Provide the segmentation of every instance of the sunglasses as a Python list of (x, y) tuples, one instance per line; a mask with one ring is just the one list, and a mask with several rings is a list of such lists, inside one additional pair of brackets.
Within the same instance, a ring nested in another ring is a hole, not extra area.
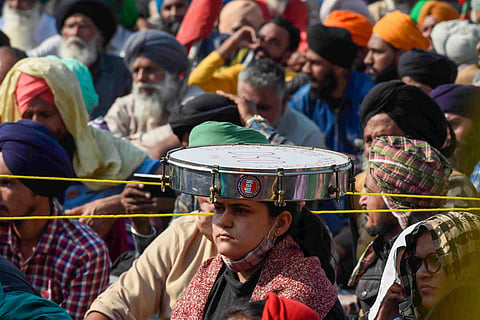
[(406, 263), (408, 270), (409, 268), (410, 273), (416, 273), (422, 264), (422, 262), (424, 266), (428, 273), (435, 273), (439, 271), (441, 267), (440, 261), (439, 260), (435, 252), (432, 252), (428, 254), (423, 258), (422, 258), (415, 256), (410, 256), (406, 258)]

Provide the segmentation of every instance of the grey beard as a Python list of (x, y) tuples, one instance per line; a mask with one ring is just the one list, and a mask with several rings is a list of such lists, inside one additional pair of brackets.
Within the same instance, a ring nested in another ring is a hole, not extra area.
[(32, 8), (28, 10), (10, 9), (6, 1), (3, 7), (4, 31), (10, 39), (11, 46), (24, 50), (32, 49), (35, 45), (34, 39), (34, 35), (37, 24), (41, 17), (43, 6), (37, 1)]
[[(62, 39), (59, 50), (59, 56), (62, 58), (72, 58), (78, 60), (88, 67), (89, 67), (98, 60), (97, 40), (97, 37), (93, 38), (88, 44), (80, 38), (76, 37), (71, 37), (66, 40)], [(79, 42), (81, 45), (74, 43), (74, 41)]]
[[(146, 128), (149, 118), (154, 123), (158, 123), (167, 111), (171, 111), (174, 105), (177, 103), (178, 85), (176, 81), (172, 79), (172, 77), (167, 74), (165, 80), (160, 84), (134, 83), (132, 92), (134, 99), (134, 115), (138, 123), (140, 128)], [(150, 94), (140, 91), (141, 88), (148, 88), (154, 91)]]

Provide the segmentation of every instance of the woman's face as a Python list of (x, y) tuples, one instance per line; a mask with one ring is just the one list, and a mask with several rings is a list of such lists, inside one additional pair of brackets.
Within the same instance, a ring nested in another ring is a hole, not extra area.
[[(449, 280), (442, 266), (437, 272), (431, 272), (425, 268), (425, 260), (420, 265), (416, 273), (417, 288), (420, 294), (423, 306), (427, 309), (431, 309), (448, 290), (450, 286)], [(423, 232), (418, 239), (416, 244), (415, 257), (424, 258), (431, 253), (435, 253), (433, 242), (430, 232)]]
[[(213, 218), (213, 239), (219, 253), (220, 253), (233, 260), (237, 260), (243, 257), (260, 243), (264, 237), (272, 228), (275, 222), (275, 218), (271, 217), (265, 204), (257, 201), (229, 199), (218, 199), (215, 205), (215, 212)], [(271, 230), (271, 239), (274, 236), (275, 230)]]

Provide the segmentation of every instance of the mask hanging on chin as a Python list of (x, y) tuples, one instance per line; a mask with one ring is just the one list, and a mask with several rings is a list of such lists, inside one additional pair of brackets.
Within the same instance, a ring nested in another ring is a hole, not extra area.
[(235, 272), (242, 272), (250, 270), (263, 263), (266, 257), (270, 251), (275, 245), (276, 236), (270, 241), (270, 235), (276, 224), (276, 219), (274, 223), (267, 234), (257, 246), (250, 251), (242, 258), (237, 260), (233, 260), (223, 255), (221, 255), (223, 261), (229, 269)]

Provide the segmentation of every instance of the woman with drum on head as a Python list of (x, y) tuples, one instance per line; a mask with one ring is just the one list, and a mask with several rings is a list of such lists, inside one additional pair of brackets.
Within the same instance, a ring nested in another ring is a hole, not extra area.
[[(229, 192), (238, 192), (236, 196), (226, 197), (223, 188), (219, 190), (214, 203), (215, 211), (213, 218), (213, 239), (220, 254), (203, 263), (190, 283), (178, 300), (172, 312), (171, 319), (218, 319), (227, 307), (245, 302), (263, 300), (270, 291), (280, 296), (302, 302), (311, 308), (323, 319), (346, 319), (343, 310), (337, 299), (337, 293), (332, 283), (334, 279), (334, 269), (330, 263), (332, 255), (331, 240), (328, 230), (321, 221), (305, 209), (301, 210), (299, 201), (286, 202), (284, 206), (277, 206), (271, 198), (254, 197), (256, 200), (248, 200), (248, 192), (262, 192), (266, 189), (272, 191), (268, 186), (259, 186), (266, 181), (261, 177), (250, 175), (241, 175), (234, 188), (229, 184), (228, 177), (220, 175), (219, 179), (223, 185), (230, 185)], [(170, 165), (184, 161), (180, 155), (186, 155), (199, 162), (208, 157), (203, 154), (193, 155), (192, 148), (182, 150), (171, 154)], [(217, 146), (210, 147), (212, 152), (212, 158), (218, 158), (226, 154), (233, 154), (232, 159), (246, 154), (234, 149), (249, 146), (222, 146), (233, 150), (222, 150)], [(205, 123), (192, 131), (190, 140), (203, 131), (214, 135), (212, 127), (216, 123)], [(297, 152), (297, 157), (303, 152), (313, 152), (309, 149), (290, 147)], [(290, 184), (285, 183), (285, 200), (292, 200), (288, 198)], [(191, 177), (187, 179), (172, 179), (187, 181), (192, 184), (197, 180)], [(271, 146), (273, 148), (285, 149), (289, 147)], [(191, 186), (197, 191), (202, 185)], [(170, 171), (171, 175), (175, 175), (177, 171)]]

